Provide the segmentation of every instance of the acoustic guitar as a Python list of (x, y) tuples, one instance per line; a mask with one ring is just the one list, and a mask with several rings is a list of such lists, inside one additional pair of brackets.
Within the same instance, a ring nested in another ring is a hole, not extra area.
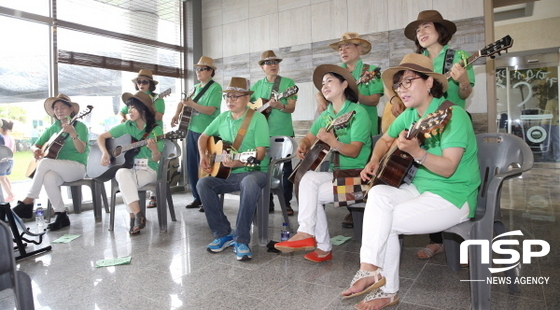
[(381, 76), (381, 72), (380, 74), (381, 68), (382, 67), (378, 67), (371, 71), (365, 71), (360, 77), (357, 81), (357, 85), (364, 84), (368, 84), (372, 79), (377, 78), (379, 79)]
[[(273, 108), (270, 105), (270, 99), (260, 98), (253, 103), (249, 101), (248, 106), (255, 110), (264, 114), (268, 116)], [(283, 92), (279, 94), (273, 90), (271, 96), (273, 98), (277, 101), (281, 99), (290, 97), (298, 93), (299, 89), (296, 85), (288, 88)]]
[[(318, 139), (316, 139), (305, 156), (296, 166), (288, 179), (295, 184), (299, 182), (305, 173), (310, 170), (316, 170), (327, 157), (331, 150), (331, 147), (326, 143)], [(328, 133), (333, 129), (337, 130), (346, 127), (350, 122), (356, 111), (350, 111), (334, 119), (325, 129)]]
[[(46, 143), (42, 145), (41, 150), (41, 159), (44, 158), (56, 159), (65, 142), (69, 136), (69, 134), (60, 130), (57, 134), (53, 134), (50, 138)], [(72, 118), (67, 124), (74, 125), (77, 120), (82, 118), (91, 113), (94, 106), (88, 105), (85, 110), (81, 112)], [(28, 166), (26, 173), (26, 177), (33, 178), (35, 172), (38, 165), (39, 159), (32, 159)]]
[(249, 151), (240, 153), (236, 153), (233, 151), (230, 143), (219, 139), (218, 137), (210, 136), (207, 143), (207, 147), (206, 156), (211, 167), (209, 174), (200, 168), (199, 174), (199, 178), (210, 176), (225, 179), (229, 177), (232, 168), (224, 166), (222, 162), (228, 158), (233, 161), (238, 160), (244, 163), (248, 166), (252, 166), (259, 165), (261, 161), (256, 158), (258, 152), (254, 151)]
[[(117, 138), (106, 139), (106, 147), (111, 158), (109, 165), (105, 166), (101, 165), (102, 152), (97, 143), (93, 144), (89, 154), (87, 168), (87, 175), (102, 182), (108, 181), (113, 178), (117, 170), (121, 168), (133, 168), (134, 158), (139, 153), (139, 148), (148, 144), (148, 139), (136, 141), (130, 135), (126, 134)], [(157, 141), (164, 139), (172, 140), (173, 139), (180, 139), (184, 138), (184, 133), (179, 131), (173, 131), (153, 138)]]
[[(397, 148), (397, 142), (396, 138), (391, 147), (381, 160), (376, 174), (372, 177), (368, 183), (368, 188), (380, 184), (385, 184), (390, 186), (397, 187), (404, 183), (410, 184), (417, 169), (414, 159), (411, 155)], [(407, 140), (417, 137), (422, 140), (443, 131), (444, 127), (450, 120), (452, 113), (452, 107), (442, 110), (438, 110), (427, 115), (411, 125), (406, 136)]]
[[(506, 35), (506, 36), (498, 40), (493, 43), (486, 46), (482, 49), (474, 53), (471, 56), (460, 62), (460, 66), (466, 67), (470, 65), (480, 58), (485, 57), (489, 57), (494, 58), (496, 54), (500, 55), (501, 51), (507, 51), (507, 49), (511, 48), (513, 44), (513, 40), (510, 35)], [(396, 117), (392, 113), (391, 108), (393, 104), (398, 104), (403, 105), (398, 96), (392, 100), (392, 105), (391, 103), (387, 102), (384, 108), (382, 119), (382, 132), (385, 132)], [(451, 71), (445, 72), (445, 77), (449, 80), (451, 77)], [(392, 96), (388, 96), (388, 98), (392, 98)]]
[[(183, 104), (183, 108), (181, 114), (180, 112), (179, 121), (179, 126), (178, 130), (180, 131), (187, 132), (191, 119), (193, 115), (193, 109), (192, 107), (184, 106)], [(188, 94), (184, 96), (184, 100), (189, 100), (194, 94), (197, 88), (193, 88)]]

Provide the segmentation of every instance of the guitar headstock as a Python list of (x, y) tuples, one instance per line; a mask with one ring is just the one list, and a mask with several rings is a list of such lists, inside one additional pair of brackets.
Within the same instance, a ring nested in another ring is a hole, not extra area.
[(423, 134), (423, 138), (429, 138), (433, 135), (442, 132), (445, 126), (449, 121), (453, 112), (451, 107), (444, 110), (438, 110), (434, 112), (427, 115), (413, 124), (412, 128), (408, 132), (407, 138), (418, 136), (419, 134)]
[(252, 167), (261, 165), (259, 164), (262, 162), (255, 157), (251, 156), (247, 158), (246, 166)]
[(166, 133), (165, 132), (164, 138), (170, 140), (178, 139), (182, 139), (185, 138), (186, 134), (184, 131), (180, 130), (175, 130), (177, 131), (173, 131)]
[(380, 71), (381, 69), (382, 68), (378, 67), (377, 68), (370, 72), (371, 71), (365, 71), (363, 75), (358, 79), (357, 84), (366, 84), (370, 81), (375, 78), (380, 78)]
[(169, 88), (159, 94), (155, 100), (154, 98), (154, 101), (158, 99), (160, 99), (170, 95), (172, 91), (172, 90), (173, 89)]
[(287, 98), (294, 95), (298, 93), (299, 89), (299, 87), (295, 85), (293, 86), (288, 88), (283, 92), (279, 94), (278, 95), (275, 91), (274, 94), (274, 95), (277, 101), (278, 100), (283, 98)]
[(87, 105), (85, 110), (80, 112), (79, 114), (74, 117), (71, 121), (72, 122), (78, 119), (80, 119), (91, 113), (91, 111), (93, 108), (93, 106), (89, 105)]
[(356, 112), (357, 111), (350, 111), (336, 118), (331, 122), (329, 126), (330, 128), (334, 128), (336, 130), (344, 128), (347, 126)]
[(256, 159), (257, 154), (256, 150), (251, 150), (244, 152), (235, 154), (235, 159), (236, 159), (246, 164), (246, 166), (251, 166), (260, 164), (260, 161)]
[(183, 99), (188, 99), (193, 96), (196, 90), (196, 88), (194, 87), (187, 93), (183, 92)]
[(499, 40), (487, 46), (480, 50), (480, 56), (489, 57), (494, 58), (497, 53), (499, 56), (501, 51), (509, 49), (513, 44), (513, 40), (510, 35), (506, 35), (506, 36)]

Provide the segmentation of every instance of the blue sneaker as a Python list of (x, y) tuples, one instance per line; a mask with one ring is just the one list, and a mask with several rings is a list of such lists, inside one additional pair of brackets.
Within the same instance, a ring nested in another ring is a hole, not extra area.
[(236, 253), (237, 259), (239, 261), (244, 261), (248, 260), (252, 258), (252, 254), (251, 250), (248, 246), (247, 244), (238, 243), (234, 243), (234, 253)]
[(207, 251), (214, 253), (216, 253), (220, 252), (233, 245), (234, 243), (232, 234), (230, 234), (223, 237), (213, 240), (207, 247)]

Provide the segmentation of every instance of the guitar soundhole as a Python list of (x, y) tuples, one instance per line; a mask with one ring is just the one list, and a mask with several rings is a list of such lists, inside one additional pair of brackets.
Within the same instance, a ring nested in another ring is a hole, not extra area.
[(113, 157), (117, 157), (121, 154), (122, 150), (122, 147), (121, 146), (117, 146), (113, 151)]

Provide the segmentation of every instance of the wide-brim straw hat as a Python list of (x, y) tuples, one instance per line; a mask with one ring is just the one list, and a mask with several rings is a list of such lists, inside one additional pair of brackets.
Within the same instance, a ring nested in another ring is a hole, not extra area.
[(426, 56), (420, 54), (412, 53), (404, 56), (400, 63), (398, 67), (392, 67), (384, 70), (381, 76), (384, 84), (387, 89), (392, 90), (394, 85), (393, 80), (394, 75), (399, 71), (408, 70), (417, 72), (425, 74), (432, 77), (443, 85), (443, 92), (447, 91), (448, 83), (447, 78), (442, 74), (433, 72), (433, 63), (431, 59)]
[(214, 71), (217, 69), (214, 65), (214, 60), (211, 58), (206, 56), (202, 56), (199, 60), (197, 64), (193, 65), (196, 67), (209, 67), (213, 69)]
[(137, 77), (133, 79), (132, 80), (133, 83), (137, 83), (137, 80), (140, 78), (144, 78), (150, 80), (156, 85), (158, 84), (158, 81), (154, 80), (153, 77), (151, 70), (145, 69), (141, 69), (139, 72)]
[(55, 117), (54, 112), (53, 105), (55, 102), (60, 101), (64, 102), (69, 105), (74, 113), (74, 114), (78, 114), (80, 109), (79, 104), (71, 101), (71, 100), (67, 95), (63, 94), (60, 94), (56, 97), (50, 97), (45, 100), (44, 107), (47, 114), (52, 117)]
[(417, 19), (406, 26), (404, 30), (404, 33), (407, 38), (414, 41), (416, 37), (416, 30), (418, 26), (424, 23), (429, 22), (438, 23), (445, 27), (452, 36), (457, 30), (455, 23), (448, 20), (443, 19), (442, 15), (438, 11), (434, 10), (426, 10), (419, 13)]
[(327, 64), (319, 65), (314, 71), (313, 76), (313, 80), (314, 84), (319, 91), (323, 90), (322, 89), (322, 84), (324, 75), (331, 72), (338, 74), (344, 78), (347, 81), (350, 88), (355, 94), (358, 98), (359, 93), (355, 78), (354, 78), (349, 70), (345, 68), (335, 65)]
[(336, 42), (329, 45), (330, 47), (336, 51), (340, 50), (339, 49), (339, 46), (343, 44), (349, 44), (349, 43), (361, 46), (362, 48), (361, 55), (365, 55), (371, 51), (371, 43), (368, 41), (360, 38), (359, 34), (354, 32), (348, 32), (343, 34), (340, 40)]
[(135, 94), (134, 95), (130, 93), (127, 92), (122, 95), (122, 99), (123, 103), (127, 103), (128, 99), (132, 98), (136, 98), (138, 100), (151, 111), (151, 112), (155, 117), (156, 113), (153, 101), (151, 97), (151, 96), (144, 92), (140, 91)]
[(222, 90), (223, 93), (238, 92), (244, 93), (249, 95), (254, 93), (255, 92), (250, 90), (250, 82), (248, 79), (241, 77), (232, 77), (230, 82), (228, 86), (225, 90)]
[(270, 50), (266, 50), (268, 51), (263, 52), (261, 56), (261, 58), (258, 63), (259, 65), (263, 65), (264, 62), (270, 60), (276, 60), (279, 62), (280, 62), (284, 59), (279, 58), (275, 55), (274, 51)]

